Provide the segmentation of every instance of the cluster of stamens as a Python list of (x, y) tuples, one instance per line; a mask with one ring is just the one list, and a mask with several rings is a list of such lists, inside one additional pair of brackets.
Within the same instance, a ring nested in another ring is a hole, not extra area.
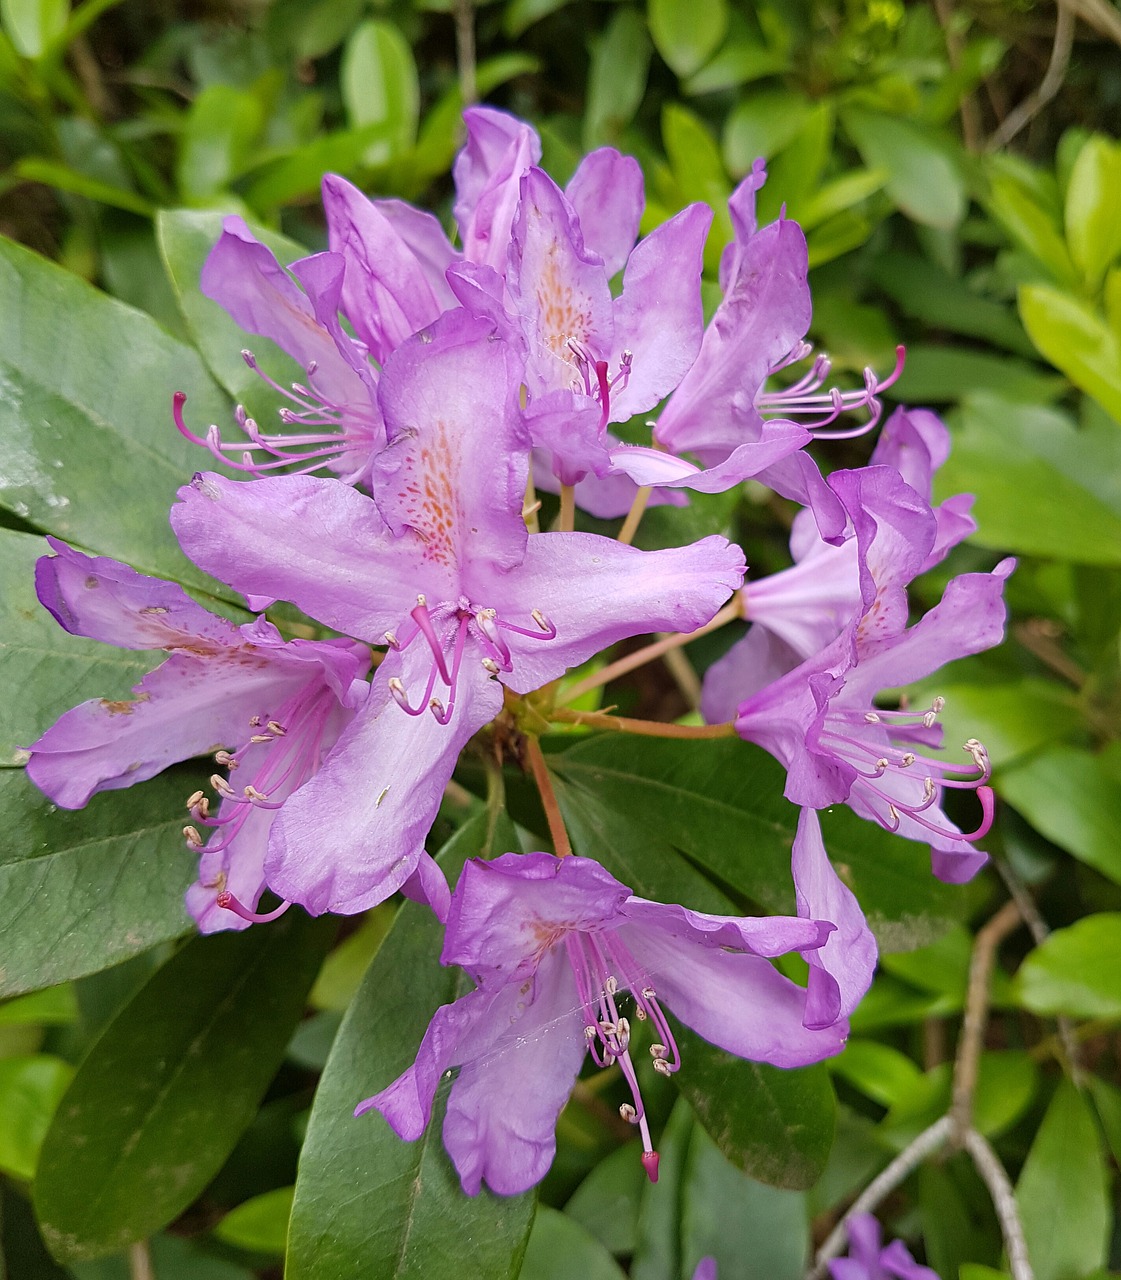
[(293, 382), (287, 389), (265, 374), (250, 351), (241, 352), (248, 365), (266, 384), (296, 406), (279, 408), (278, 415), (284, 425), (298, 430), (275, 434), (265, 433), (240, 403), (235, 412), (235, 420), (248, 441), (224, 441), (219, 427), (211, 423), (204, 438), (196, 435), (187, 426), (182, 415), (186, 397), (180, 391), (173, 396), (173, 418), (182, 436), (207, 450), (222, 464), (260, 478), (273, 471), (291, 468), (286, 474), (311, 474), (353, 453), (359, 460), (350, 473), (339, 478), (351, 484), (362, 478), (381, 432), (381, 416), (372, 402), (338, 404), (314, 386), (318, 366), (314, 361), (306, 367), (305, 382)]
[[(255, 714), (248, 723), (252, 731), (243, 746), (236, 751), (218, 750), (214, 761), (231, 775), (245, 764), (248, 752), (271, 743), (274, 749), (265, 753), (253, 778), (239, 789), (217, 772), (210, 777), (210, 785), (220, 801), (219, 812), (213, 814), (209, 797), (199, 789), (187, 799), (187, 809), (193, 821), (182, 829), (190, 851), (205, 854), (204, 862), (228, 853), (253, 809), (278, 811), (289, 794), (319, 767), (325, 718), (324, 704), (335, 696), (326, 688), (301, 690), (284, 706), (281, 719), (267, 719)], [(288, 909), (287, 901), (274, 911), (260, 914), (243, 905), (226, 887), (226, 870), (218, 869), (204, 887), (218, 889), (216, 904), (255, 924), (274, 919)], [(200, 827), (212, 833), (205, 837)]]
[[(963, 769), (909, 747), (921, 745), (936, 730), (938, 718), (946, 702), (938, 696), (924, 712), (838, 709), (828, 712), (818, 740), (820, 745), (848, 763), (857, 773), (863, 795), (876, 799), (879, 821), (892, 832), (898, 831), (903, 814), (939, 835), (968, 842), (981, 840), (991, 827), (994, 814), (992, 790), (986, 785), (991, 775), (991, 765), (983, 744), (976, 738), (967, 739), (962, 748), (973, 762), (973, 770), (962, 777)], [(975, 832), (955, 833), (923, 815), (939, 803), (942, 788), (975, 790), (983, 808), (982, 820)], [(922, 778), (921, 798), (909, 803), (881, 781), (899, 777)]]
[[(824, 433), (831, 439), (846, 439), (864, 435), (876, 426), (882, 414), (882, 404), (878, 394), (898, 381), (904, 366), (905, 348), (899, 345), (896, 349), (896, 363), (890, 374), (882, 380), (870, 366), (863, 370), (864, 385), (860, 389), (843, 391), (836, 387), (823, 390), (832, 369), (832, 362), (826, 354), (818, 355), (808, 373), (790, 386), (780, 390), (763, 392), (756, 397), (756, 409), (786, 418), (806, 419), (803, 425), (817, 432), (831, 425), (844, 413), (866, 409), (868, 419), (854, 428)], [(812, 355), (812, 345), (802, 341), (786, 356), (768, 369), (769, 376)]]
[(657, 1038), (649, 1047), (653, 1069), (666, 1077), (680, 1069), (680, 1056), (674, 1036), (651, 983), (644, 978), (632, 956), (614, 934), (573, 932), (566, 936), (565, 943), (585, 1018), (584, 1034), (589, 1054), (598, 1067), (618, 1066), (631, 1092), (633, 1102), (620, 1105), (620, 1116), (630, 1124), (638, 1125), (644, 1146), (642, 1161), (651, 1181), (657, 1181), (658, 1155), (653, 1149), (638, 1080), (630, 1054), (631, 1024), (619, 1011), (617, 998), (621, 985), (631, 993), (636, 1021), (649, 1022)]
[(587, 347), (570, 337), (565, 343), (573, 357), (575, 366), (580, 376), (572, 380), (571, 390), (597, 400), (601, 408), (600, 430), (604, 429), (609, 419), (611, 391), (620, 383), (624, 389), (632, 371), (633, 357), (632, 351), (624, 350), (621, 354), (619, 368), (613, 377), (609, 377), (607, 361), (595, 359)]
[[(424, 694), (418, 705), (411, 704), (404, 683), (395, 676), (387, 682), (392, 697), (407, 714), (417, 716), (429, 709), (440, 724), (449, 724), (454, 710), (457, 686), (468, 637), (484, 652), (480, 664), (493, 676), (513, 670), (513, 657), (502, 633), (506, 632), (533, 640), (553, 640), (557, 634), (556, 628), (541, 610), (535, 608), (530, 614), (536, 629), (531, 630), (500, 619), (493, 608), (476, 607), (463, 596), (453, 604), (446, 603), (430, 608), (425, 594), (418, 594), (416, 606), (409, 612), (413, 628), (402, 638), (392, 631), (384, 633), (385, 643), (394, 651), (404, 651), (419, 635), (428, 644), (433, 659)], [(446, 644), (436, 630), (451, 619), (455, 627), (449, 664)], [(446, 701), (434, 695), (438, 678), (448, 691)]]

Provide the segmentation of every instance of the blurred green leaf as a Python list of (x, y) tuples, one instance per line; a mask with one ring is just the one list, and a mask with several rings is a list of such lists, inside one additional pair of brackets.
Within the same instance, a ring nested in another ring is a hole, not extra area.
[(66, 27), (70, 9), (69, 0), (0, 0), (0, 21), (17, 51), (25, 57), (36, 59), (41, 56)]
[(908, 343), (905, 368), (899, 381), (891, 388), (890, 397), (904, 403), (943, 403), (960, 400), (973, 395), (986, 395), (1025, 403), (1054, 401), (1065, 390), (1063, 379), (1048, 374), (1037, 364), (1006, 355), (927, 343)]
[(656, 48), (664, 60), (679, 77), (686, 77), (700, 69), (720, 44), (726, 32), (729, 17), (727, 0), (647, 0), (647, 15), (649, 27)]
[(843, 1052), (827, 1064), (832, 1072), (846, 1080), (881, 1106), (890, 1107), (915, 1088), (923, 1074), (907, 1055), (888, 1045), (865, 1039), (850, 1039)]
[(1121, 1018), (1121, 913), (1101, 913), (1084, 917), (1069, 927), (1056, 930), (1028, 955), (1017, 973), (1016, 986), (1022, 1004), (1034, 1012), (1047, 1015), (1062, 1013), (1085, 1018)]
[(686, 95), (694, 96), (732, 88), (747, 82), (786, 71), (790, 65), (788, 55), (763, 43), (753, 34), (743, 16), (733, 9), (729, 14), (727, 35), (722, 45), (705, 65), (682, 82), (681, 88)]
[(1066, 1280), (1072, 1276), (1084, 1276), (1106, 1263), (1113, 1214), (1098, 1133), (1088, 1102), (1073, 1084), (1064, 1079), (1060, 1082), (1032, 1144), (1017, 1184), (1016, 1195), (1029, 1253), (1036, 1280)]
[(645, 93), (652, 47), (646, 25), (641, 15), (632, 8), (625, 7), (618, 10), (600, 37), (593, 44), (588, 78), (583, 130), (583, 144), (586, 151), (603, 144), (617, 144), (624, 129), (633, 117)]
[(716, 1259), (718, 1275), (743, 1280), (799, 1280), (803, 1272), (806, 1252), (806, 1211), (804, 1194), (762, 1185), (729, 1163), (708, 1134), (697, 1125), (691, 1133), (683, 1176), (681, 1215), (682, 1276), (691, 1276), (696, 1263), (705, 1255)]
[(505, 10), (503, 21), (503, 30), (507, 36), (513, 39), (519, 36), (529, 27), (543, 18), (569, 4), (573, 0), (509, 0)]
[(384, 129), (384, 138), (376, 143), (364, 154), (363, 161), (369, 165), (383, 165), (403, 154), (416, 140), (419, 115), (420, 93), (416, 64), (411, 50), (400, 30), (391, 22), (384, 20), (368, 20), (356, 28), (347, 41), (340, 74), (341, 90), (351, 128), (376, 125)]
[[(192, 349), (168, 336), (151, 318), (100, 293), (69, 273), (7, 240), (0, 243), (0, 507), (35, 526), (98, 553), (116, 556), (141, 569), (225, 594), (183, 557), (166, 518), (177, 488), (201, 465), (200, 451), (177, 434), (171, 418), (171, 395), (184, 390), (203, 422), (225, 418), (228, 405)], [(61, 341), (63, 329), (82, 340)]]
[(793, 141), (805, 125), (814, 109), (814, 104), (802, 94), (780, 89), (757, 92), (744, 99), (727, 117), (722, 136), (722, 154), (728, 169), (734, 176), (740, 177), (749, 172), (757, 156), (769, 159)]
[[(486, 1191), (475, 1197), (465, 1197), (442, 1145), (443, 1104), (438, 1104), (425, 1134), (415, 1143), (401, 1142), (377, 1113), (356, 1120), (351, 1113), (362, 1096), (386, 1085), (412, 1063), (432, 1013), (466, 989), (464, 978), (437, 962), (443, 930), (430, 909), (406, 903), (367, 972), (342, 1025), (315, 1098), (297, 1180), (286, 1272), (289, 1280), (336, 1280), (338, 1276), (365, 1273), (383, 1279), (461, 1280), (466, 1275), (516, 1277), (533, 1215), (533, 1195), (503, 1198)], [(481, 812), (460, 829), (441, 853), (441, 866), (454, 882), (464, 859), (477, 853), (486, 833), (486, 814)]]
[(194, 877), (194, 860), (182, 847), (184, 800), (204, 779), (203, 771), (178, 768), (128, 790), (96, 795), (84, 811), (60, 811), (42, 796), (20, 770), (0, 770), (0, 823), (7, 836), (0, 857), (0, 933), (6, 940), (0, 960), (0, 995), (17, 994), (101, 970), (188, 931), (191, 923), (183, 905), (183, 894)]
[(1044, 836), (1116, 882), (1121, 884), (1121, 845), (1116, 836), (1121, 827), (1121, 782), (1090, 752), (1072, 747), (1055, 747), (1001, 774), (999, 781), (1000, 794), (1032, 823)]
[(132, 191), (87, 176), (61, 163), (37, 156), (30, 156), (19, 160), (12, 171), (19, 177), (30, 182), (36, 182), (116, 208), (149, 217), (154, 213), (154, 207), (150, 201)]
[[(1008, 1129), (1029, 1107), (1039, 1086), (1039, 1070), (1029, 1054), (1020, 1050), (985, 1051), (981, 1059), (973, 1102), (974, 1126), (985, 1136), (994, 1136)], [(895, 1098), (881, 1128), (885, 1137), (891, 1138), (898, 1147), (903, 1147), (950, 1108), (952, 1088), (952, 1063), (942, 1063), (917, 1078)]]
[(647, 1176), (639, 1158), (642, 1150), (641, 1144), (636, 1141), (624, 1145), (599, 1162), (583, 1181), (565, 1205), (565, 1213), (580, 1225), (614, 1255), (632, 1254), (636, 1250), (638, 1218), (643, 1191)]
[(180, 1214), (217, 1172), (252, 1119), (283, 1055), (331, 935), (331, 922), (310, 920), (297, 908), (278, 921), (260, 928), (194, 939), (154, 975), (105, 1030), (83, 1062), (63, 1100), (43, 1146), (34, 1189), (37, 1214), (48, 1246), (62, 1262), (105, 1256), (147, 1236)]
[(910, 121), (849, 106), (842, 111), (841, 118), (869, 169), (884, 169), (888, 174), (886, 189), (899, 208), (917, 222), (938, 227), (954, 227), (961, 221), (967, 204), (964, 182), (944, 143), (929, 131)]
[(309, 996), (309, 1003), (316, 1009), (343, 1012), (359, 987), (362, 977), (384, 940), (395, 918), (396, 909), (389, 904), (382, 904), (369, 913), (358, 928), (347, 936), (327, 957)]
[(214, 1235), (225, 1243), (255, 1252), (284, 1255), (288, 1228), (295, 1188), (290, 1186), (275, 1189), (256, 1196), (238, 1206), (225, 1215), (214, 1228)]
[(536, 1213), (518, 1280), (624, 1280), (624, 1273), (603, 1246), (572, 1218), (546, 1206), (541, 1206)]
[(43, 1140), (59, 1102), (73, 1075), (73, 1067), (61, 1059), (47, 1055), (0, 1058), (0, 1171), (27, 1181), (34, 1176)]
[(1030, 173), (1006, 168), (994, 173), (991, 178), (987, 207), (997, 221), (1017, 244), (1037, 261), (1047, 274), (1060, 283), (1077, 287), (1078, 276), (1060, 229), (1057, 210), (1052, 210), (1040, 197), (1040, 192), (1033, 188)]
[(1078, 153), (1067, 188), (1065, 208), (1065, 224), (1067, 240), (1074, 261), (1092, 286), (1096, 287), (1121, 251), (1121, 205), (1117, 196), (1121, 189), (1121, 147), (1102, 135), (1095, 135), (1088, 140)]
[(78, 1019), (78, 1006), (74, 988), (69, 982), (0, 1003), (0, 1026), (20, 1025), (38, 1023), (54, 1025), (69, 1025)]
[(177, 170), (179, 188), (189, 201), (201, 203), (224, 191), (245, 165), (264, 123), (262, 106), (255, 94), (224, 84), (210, 84), (197, 95), (188, 112), (181, 141)]
[(977, 495), (973, 514), (980, 526), (972, 540), (985, 546), (1097, 565), (1121, 565), (1121, 436), (1108, 426), (1076, 429), (1064, 415), (1045, 408), (1015, 403), (993, 396), (976, 395), (962, 405), (960, 429), (955, 432), (953, 452), (935, 480), (937, 496), (966, 491)]
[(1100, 315), (1074, 296), (1047, 285), (1024, 285), (1018, 295), (1020, 314), (1029, 336), (1044, 356), (1098, 402), (1121, 425), (1121, 339), (1105, 322)]

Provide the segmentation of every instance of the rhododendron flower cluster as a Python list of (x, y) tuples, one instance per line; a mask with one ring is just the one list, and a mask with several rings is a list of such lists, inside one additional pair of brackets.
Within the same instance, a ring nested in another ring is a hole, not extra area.
[[(403, 891), (445, 923), (442, 964), (461, 966), (475, 987), (436, 1012), (412, 1067), (390, 1083), (374, 1058), (354, 1090), (406, 1140), (425, 1131), (441, 1077), (456, 1068), (442, 1134), (465, 1191), (521, 1192), (541, 1180), (554, 1157), (556, 1119), (586, 1059), (620, 1074), (651, 1179), (659, 1163), (641, 1089), (646, 1071), (672, 1077), (681, 1065), (675, 1019), (731, 1054), (788, 1069), (837, 1054), (876, 965), (876, 945), (855, 895), (831, 864), (817, 811), (837, 804), (931, 849), (934, 873), (955, 882), (975, 874), (993, 807), (985, 747), (969, 739), (963, 769), (939, 756), (941, 702), (914, 711), (892, 692), (1002, 638), (1007, 564), (950, 579), (940, 603), (919, 618), (908, 587), (973, 530), (966, 496), (933, 505), (932, 479), (948, 453), (948, 432), (930, 412), (897, 409), (884, 424), (867, 467), (829, 469), (827, 440), (879, 430), (883, 392), (899, 374), (866, 370), (856, 391), (829, 386), (830, 361), (810, 353), (806, 239), (792, 220), (757, 226), (753, 203), (766, 174), (760, 162), (729, 200), (733, 235), (720, 264), (722, 299), (706, 327), (701, 299), (702, 257), (713, 211), (692, 204), (639, 239), (644, 183), (637, 162), (607, 147), (587, 156), (563, 191), (542, 169), (536, 132), (511, 116), (481, 106), (466, 111), (467, 144), (454, 165), (456, 245), (433, 216), (396, 200), (371, 200), (338, 176), (323, 181), (328, 249), (282, 265), (238, 217), (229, 218), (203, 269), (202, 289), (247, 332), (273, 341), (300, 366), (289, 387), (264, 378), (286, 402), (270, 429), (239, 407), (234, 436), (189, 426), (192, 406), (176, 394), (169, 418), (219, 466), (185, 478), (170, 520), (186, 556), (245, 599), (248, 621), (215, 617), (177, 586), (57, 543), (38, 566), (38, 597), (68, 632), (168, 656), (124, 701), (91, 701), (69, 711), (31, 746), (30, 778), (59, 805), (72, 808), (201, 752), (215, 755), (211, 791), (189, 795), (185, 843), (200, 865), (185, 905), (203, 932), (264, 924), (294, 904), (313, 914), (362, 912)], [(700, 705), (709, 727), (584, 717), (614, 730), (738, 736), (767, 750), (787, 769), (786, 798), (799, 809), (791, 866), (796, 915), (741, 918), (638, 897), (583, 847), (574, 855), (537, 739), (552, 722), (582, 720), (564, 701), (563, 677), (627, 638), (663, 632), (677, 639), (737, 617), (751, 626), (706, 673)], [(453, 887), (425, 845), (463, 750), (481, 733), (530, 766), (554, 850), (469, 860)], [(645, 505), (726, 490), (751, 477), (796, 504), (789, 569), (745, 582), (745, 553), (724, 535), (646, 551), (630, 545)], [(948, 789), (975, 790), (982, 819), (964, 834), (942, 805)], [(577, 530), (578, 513), (626, 521), (615, 535)], [(560, 495), (555, 525), (542, 530), (538, 490)], [(311, 628), (284, 635), (291, 608), (265, 616), (277, 601), (302, 611)], [(773, 962), (800, 956), (809, 982), (798, 983)], [(816, 438), (825, 469), (805, 449)]]

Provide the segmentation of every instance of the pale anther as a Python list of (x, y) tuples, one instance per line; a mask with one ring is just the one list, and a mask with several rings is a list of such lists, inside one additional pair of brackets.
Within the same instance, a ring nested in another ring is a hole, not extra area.
[(221, 794), (226, 797), (234, 797), (235, 793), (226, 780), (219, 775), (216, 774), (211, 776), (210, 781), (212, 787)]
[(260, 744), (272, 742), (273, 738), (271, 734), (253, 734), (249, 740), (251, 744)]
[(626, 1103), (619, 1105), (619, 1113), (621, 1117), (629, 1123), (634, 1124), (637, 1120), (637, 1111), (631, 1104)]
[(215, 753), (215, 760), (219, 765), (229, 768), (234, 768), (238, 767), (238, 762), (232, 754), (225, 750), (220, 750)]
[(597, 1038), (597, 1028), (593, 1025), (586, 1025), (584, 1028), (584, 1035), (587, 1040), (591, 1041)]
[(654, 1059), (652, 1064), (655, 1070), (661, 1074), (667, 1076), (671, 1075), (673, 1070), (669, 1063), (663, 1059)]
[(268, 729), (276, 736), (284, 736), (287, 732), (286, 728), (276, 720), (269, 720), (267, 724)]
[(493, 659), (488, 657), (482, 659), (482, 666), (492, 675), (498, 675), (501, 669)]
[(260, 791), (255, 787), (251, 785), (247, 785), (244, 789), (244, 794), (246, 799), (252, 801), (268, 801), (268, 796)]
[(641, 994), (644, 999), (649, 1000), (655, 998), (656, 993), (654, 988), (647, 986), (642, 989)]
[(649, 1046), (649, 1051), (653, 1059), (661, 1059), (668, 1057), (668, 1047), (661, 1043), (654, 1043)]
[(916, 757), (913, 753), (908, 752), (903, 755), (900, 762), (901, 767), (906, 768), (914, 764)]
[(865, 723), (874, 724), (880, 723), (880, 716), (875, 712), (870, 711), (865, 713), (864, 717)]
[(395, 633), (391, 631), (386, 631), (383, 637), (386, 643), (391, 649), (400, 650), (400, 643)]
[(202, 844), (202, 838), (200, 833), (197, 828), (192, 825), (188, 825), (183, 828), (182, 834), (190, 847), (195, 848), (201, 848)]
[(604, 990), (607, 996), (614, 996), (618, 990), (618, 983), (615, 977), (609, 975), (604, 982)]
[(204, 793), (200, 790), (192, 793), (188, 798), (185, 806), (190, 810), (200, 803), (205, 798)]

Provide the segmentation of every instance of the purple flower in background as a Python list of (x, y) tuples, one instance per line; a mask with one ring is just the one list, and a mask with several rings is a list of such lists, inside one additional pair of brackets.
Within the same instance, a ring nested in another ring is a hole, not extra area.
[[(188, 801), (195, 824), (185, 829), (189, 847), (201, 853), (199, 881), (188, 891), (187, 904), (203, 931), (246, 927), (265, 885), (263, 865), (269, 830), (280, 808), (315, 771), (368, 693), (369, 650), (350, 640), (286, 642), (265, 618), (239, 626), (201, 609), (178, 585), (144, 576), (115, 560), (88, 556), (52, 539), (55, 556), (40, 558), (35, 572), (39, 599), (67, 631), (130, 649), (165, 649), (170, 656), (134, 688), (135, 698), (123, 701), (91, 700), (68, 711), (32, 745), (28, 774), (40, 789), (63, 808), (81, 808), (95, 792), (119, 789), (152, 777), (172, 763), (218, 749), (217, 762), (230, 770), (230, 782), (217, 774), (211, 780), (222, 801), (215, 816), (201, 792)], [(198, 827), (214, 828), (205, 848)]]
[(917, 1263), (901, 1241), (896, 1240), (881, 1249), (881, 1229), (879, 1223), (872, 1214), (859, 1214), (850, 1219), (847, 1225), (850, 1249), (848, 1257), (835, 1259), (828, 1264), (831, 1280), (940, 1280), (932, 1269)]
[(366, 479), (372, 458), (386, 440), (376, 397), (376, 371), (368, 360), (367, 347), (344, 333), (337, 314), (343, 305), (344, 259), (338, 254), (320, 253), (291, 264), (289, 270), (303, 288), (298, 288), (267, 247), (256, 240), (239, 217), (226, 218), (223, 233), (204, 264), (201, 281), (202, 292), (220, 304), (244, 330), (270, 338), (304, 368), (303, 380), (284, 389), (262, 373), (250, 351), (242, 352), (248, 364), (290, 403), (279, 414), (288, 431), (266, 435), (240, 405), (236, 418), (248, 441), (223, 442), (218, 426), (211, 426), (204, 440), (188, 430), (182, 415), (184, 396), (175, 396), (175, 422), (184, 436), (205, 447), (224, 464), (257, 475), (294, 465), (304, 472), (327, 468), (352, 484)]
[(356, 1109), (357, 1116), (377, 1108), (401, 1138), (416, 1140), (429, 1123), (436, 1088), (450, 1067), (462, 1067), (449, 1096), (442, 1137), (467, 1193), (477, 1194), (483, 1181), (500, 1194), (519, 1194), (543, 1178), (555, 1153), (555, 1125), (587, 1052), (599, 1066), (618, 1064), (633, 1096), (621, 1113), (641, 1130), (646, 1171), (656, 1179), (657, 1167), (631, 1051), (631, 1017), (648, 1025), (655, 1041), (649, 1047), (655, 1070), (668, 1075), (679, 1069), (679, 1054), (661, 1002), (706, 1039), (740, 1057), (786, 1067), (806, 1065), (839, 1052), (848, 1030), (844, 1023), (813, 1031), (803, 1025), (806, 992), (778, 973), (768, 959), (792, 951), (813, 953), (833, 931), (830, 923), (784, 917), (745, 919), (708, 915), (638, 898), (591, 859), (531, 853), (468, 862), (453, 896), (441, 961), (464, 967), (477, 989), (436, 1011), (412, 1068)]
[(187, 553), (200, 565), (247, 594), (290, 600), (327, 626), (391, 649), (373, 679), (370, 697), (319, 774), (288, 803), (274, 826), (266, 869), (270, 886), (313, 911), (359, 911), (387, 897), (412, 875), (448, 778), (466, 741), (500, 711), (503, 684), (519, 694), (535, 690), (619, 639), (653, 630), (693, 630), (709, 620), (743, 578), (743, 553), (718, 536), (681, 548), (646, 553), (591, 534), (567, 533), (528, 535), (522, 514), (529, 455), (517, 404), (522, 369), (486, 323), (456, 311), (402, 346), (385, 367), (379, 390), (390, 442), (374, 468), (371, 499), (337, 482), (296, 475), (242, 484), (207, 475), (182, 490), (171, 520)]
[[(930, 843), (934, 873), (952, 883), (970, 879), (987, 859), (970, 844), (984, 836), (992, 821), (992, 792), (986, 785), (990, 767), (982, 745), (972, 738), (964, 746), (975, 767), (971, 777), (950, 777), (959, 771), (927, 753), (940, 745), (939, 699), (926, 711), (882, 710), (874, 705), (876, 695), (926, 677), (949, 661), (993, 647), (1003, 638), (1005, 610), (1001, 596), (1005, 579), (1015, 562), (1005, 560), (990, 574), (964, 574), (950, 581), (941, 602), (909, 630), (891, 628), (879, 639), (875, 615), (862, 615), (822, 652), (745, 700), (739, 707), (735, 726), (741, 736), (762, 746), (787, 767), (786, 797), (797, 804), (819, 809), (845, 801), (855, 812), (907, 837)], [(977, 831), (964, 836), (942, 811), (940, 801), (944, 787), (976, 789), (985, 812)]]

